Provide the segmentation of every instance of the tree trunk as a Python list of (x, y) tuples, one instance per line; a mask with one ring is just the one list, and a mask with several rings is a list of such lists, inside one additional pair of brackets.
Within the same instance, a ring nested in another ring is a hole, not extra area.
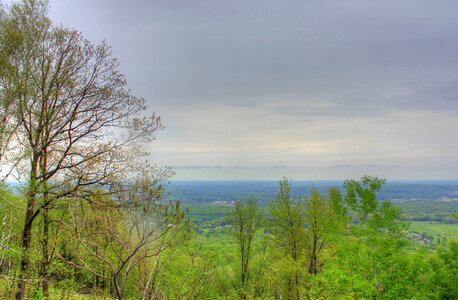
[[(42, 266), (42, 285), (43, 295), (45, 299), (49, 299), (49, 276), (48, 272), (50, 260), (49, 253), (49, 222), (50, 222), (48, 214), (49, 210), (47, 206), (44, 208), (43, 231), (43, 249)], [(45, 195), (45, 202), (47, 197)], [(44, 203), (47, 205), (47, 202)]]
[[(49, 199), (49, 188), (46, 180), (43, 180), (42, 189), (43, 187), (43, 205), (42, 209), (43, 215), (43, 232), (42, 249), (43, 253), (42, 260), (42, 288), (44, 299), (49, 299), (49, 278), (48, 271), (50, 262), (49, 251), (49, 227), (50, 223), (49, 210), (49, 206), (51, 203), (51, 199)], [(41, 162), (41, 177), (45, 175), (47, 171), (47, 148), (45, 147), (43, 151), (43, 154)]]
[(34, 218), (34, 209), (36, 200), (36, 196), (38, 191), (37, 186), (37, 174), (38, 160), (36, 155), (34, 155), (34, 158), (31, 163), (30, 182), (28, 199), (27, 208), (22, 236), (22, 252), (21, 265), (18, 284), (17, 285), (17, 289), (16, 299), (23, 300), (25, 296), (26, 282), (27, 273), (30, 262), (29, 251), (31, 243), (31, 236), (32, 226)]
[(23, 252), (22, 253), (20, 275), (19, 274), (18, 290), (16, 295), (16, 299), (20, 300), (24, 299), (25, 295), (26, 283), (26, 273), (27, 273), (30, 261), (29, 254), (29, 250), (31, 243), (31, 232), (32, 228), (33, 218), (35, 199), (36, 194), (32, 194), (32, 190), (28, 201), (26, 214), (22, 236), (22, 244), (21, 244)]

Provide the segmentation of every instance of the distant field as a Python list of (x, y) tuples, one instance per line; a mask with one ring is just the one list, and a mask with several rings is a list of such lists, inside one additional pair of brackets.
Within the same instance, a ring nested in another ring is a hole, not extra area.
[(458, 224), (447, 224), (435, 222), (423, 221), (412, 221), (410, 227), (409, 231), (415, 231), (419, 233), (421, 233), (425, 232), (429, 235), (435, 236), (439, 234), (443, 235), (450, 236), (458, 237)]
[[(269, 203), (269, 201), (277, 196), (279, 185), (277, 181), (174, 181), (167, 187), (170, 192), (169, 198), (172, 200), (178, 200), (185, 204), (209, 204), (218, 201), (234, 201), (247, 198), (253, 196), (260, 204), (265, 205)], [(394, 202), (416, 201), (420, 203), (442, 201), (456, 205), (458, 201), (458, 181), (388, 181), (377, 194), (377, 199), (382, 201), (391, 199)], [(291, 188), (291, 195), (296, 196), (309, 194), (312, 187), (318, 188), (321, 193), (325, 193), (329, 187), (333, 186), (342, 188), (343, 181), (293, 181)]]

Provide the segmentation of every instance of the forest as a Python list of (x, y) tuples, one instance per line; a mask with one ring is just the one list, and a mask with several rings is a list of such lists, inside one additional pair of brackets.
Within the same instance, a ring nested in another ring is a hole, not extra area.
[[(95, 44), (85, 39), (81, 32), (61, 25), (55, 27), (49, 19), (47, 1), (26, 0), (0, 7), (0, 164), (2, 180), (0, 187), (0, 299), (356, 299), (456, 299), (458, 295), (458, 236), (445, 234), (439, 229), (433, 234), (416, 222), (417, 231), (409, 231), (409, 221), (436, 221), (457, 227), (456, 202), (446, 202), (438, 206), (421, 202), (395, 204), (393, 195), (380, 197), (378, 193), (386, 184), (386, 179), (367, 175), (324, 188), (312, 186), (300, 194), (294, 191), (291, 178), (282, 178), (276, 184), (273, 196), (259, 196), (255, 190), (246, 195), (235, 189), (235, 198), (226, 203), (224, 188), (212, 188), (212, 192), (220, 195), (224, 205), (211, 205), (219, 196), (194, 203), (181, 194), (169, 194), (168, 187), (174, 173), (170, 168), (161, 169), (149, 162), (146, 147), (163, 127), (160, 117), (151, 112), (145, 99), (133, 95), (107, 42)], [(433, 219), (427, 209), (440, 208)], [(423, 207), (425, 216), (418, 217), (418, 207)]]

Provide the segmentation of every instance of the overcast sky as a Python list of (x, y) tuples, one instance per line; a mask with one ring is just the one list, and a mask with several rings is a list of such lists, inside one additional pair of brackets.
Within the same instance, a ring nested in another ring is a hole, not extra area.
[(161, 166), (172, 166), (177, 173), (173, 180), (241, 179), (280, 179), (285, 176), (298, 180), (358, 178), (365, 174), (382, 176), (390, 179), (458, 179), (458, 1), (424, 0), (349, 1), (344, 0), (326, 1), (212, 0), (176, 1), (50, 0), (50, 14), (53, 22), (78, 29), (90, 40), (96, 42), (106, 39), (136, 95), (147, 98), (152, 110), (161, 115), (166, 128), (150, 146), (152, 160)]

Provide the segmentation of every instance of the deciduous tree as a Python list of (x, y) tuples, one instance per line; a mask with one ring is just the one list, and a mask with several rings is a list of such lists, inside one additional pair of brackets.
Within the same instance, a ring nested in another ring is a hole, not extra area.
[(339, 234), (342, 234), (345, 224), (345, 216), (338, 213), (342, 198), (339, 195), (338, 190), (332, 189), (328, 195), (320, 195), (318, 188), (312, 187), (309, 197), (305, 197), (304, 204), (304, 215), (307, 228), (306, 231), (306, 251), (308, 259), (308, 273), (316, 275), (324, 263), (323, 253), (331, 250), (332, 246), (336, 241)]
[[(84, 39), (80, 32), (62, 27), (53, 27), (47, 15), (47, 1), (25, 0), (20, 3), (11, 5), (2, 18), (0, 40), (7, 42), (3, 46), (1, 58), (2, 105), (0, 117), (11, 116), (13, 127), (2, 128), (1, 148), (5, 149), (9, 137), (5, 133), (14, 132), (14, 145), (19, 151), (9, 165), (14, 167), (14, 172), (27, 180), (27, 205), (22, 235), (23, 252), (17, 298), (24, 298), (26, 274), (30, 263), (27, 252), (31, 245), (32, 231), (36, 217), (44, 213), (45, 219), (52, 204), (57, 199), (67, 196), (79, 188), (96, 185), (103, 186), (111, 181), (122, 180), (126, 175), (126, 160), (133, 160), (124, 154), (126, 148), (151, 139), (155, 131), (162, 128), (159, 118), (153, 114), (146, 116), (146, 100), (131, 95), (123, 75), (119, 73), (117, 60), (112, 58), (110, 49), (105, 43), (95, 45)], [(45, 220), (43, 241), (47, 240), (46, 234), (49, 223)], [(137, 147), (136, 154), (142, 154), (141, 150)], [(9, 108), (12, 114), (5, 114)]]
[(290, 299), (295, 299), (299, 298), (299, 292), (300, 288), (303, 283), (301, 272), (303, 268), (303, 259), (306, 242), (306, 235), (303, 203), (302, 199), (296, 199), (290, 196), (291, 180), (284, 178), (279, 184), (279, 191), (277, 197), (269, 203), (269, 211), (272, 219), (267, 222), (268, 226), (268, 230), (272, 233), (275, 246), (281, 253), (284, 269), (279, 271), (284, 273), (286, 284), (281, 290), (282, 297)]
[(406, 243), (401, 234), (404, 225), (399, 222), (400, 210), (392, 205), (389, 201), (379, 202), (376, 198), (376, 192), (380, 190), (386, 180), (377, 177), (363, 176), (360, 181), (354, 180), (349, 180), (344, 183), (344, 187), (346, 190), (345, 200), (348, 208), (356, 213), (358, 224), (354, 224), (351, 229), (351, 236), (346, 237), (349, 239), (354, 239), (353, 244), (359, 245), (359, 257), (355, 257), (354, 253), (347, 258), (350, 260), (358, 259), (358, 263), (350, 263), (352, 274), (359, 273), (368, 278), (369, 287), (363, 293), (364, 297), (376, 295), (380, 297), (391, 292), (399, 273), (402, 271), (403, 263), (406, 253), (403, 249)]
[[(94, 193), (89, 201), (84, 201), (79, 197), (88, 197), (85, 193), (72, 195), (71, 199), (66, 200), (68, 217), (60, 222), (62, 227), (61, 236), (65, 236), (65, 246), (55, 244), (54, 248), (58, 251), (57, 255), (68, 264), (92, 273), (97, 277), (106, 278), (112, 281), (116, 295), (119, 299), (123, 298), (126, 285), (132, 278), (131, 274), (141, 266), (143, 271), (149, 279), (144, 286), (144, 294), (149, 298), (158, 291), (154, 286), (152, 278), (156, 277), (159, 269), (155, 267), (159, 262), (160, 255), (167, 249), (180, 244), (189, 238), (190, 232), (189, 220), (185, 220), (185, 213), (181, 211), (179, 202), (175, 203), (164, 201), (162, 189), (157, 181), (144, 180), (130, 183), (130, 185), (116, 184), (110, 190), (114, 193), (109, 196), (104, 193)], [(71, 259), (66, 258), (58, 249), (67, 249), (66, 254), (71, 253)], [(100, 272), (100, 263), (110, 271), (104, 274)]]
[(249, 278), (249, 266), (252, 256), (252, 247), (254, 238), (257, 231), (260, 227), (262, 222), (262, 211), (254, 197), (249, 197), (246, 202), (240, 200), (236, 201), (234, 209), (227, 212), (226, 223), (231, 226), (231, 230), (237, 241), (239, 246), (240, 262), (240, 266), (241, 294), (242, 298), (246, 299), (246, 288)]

